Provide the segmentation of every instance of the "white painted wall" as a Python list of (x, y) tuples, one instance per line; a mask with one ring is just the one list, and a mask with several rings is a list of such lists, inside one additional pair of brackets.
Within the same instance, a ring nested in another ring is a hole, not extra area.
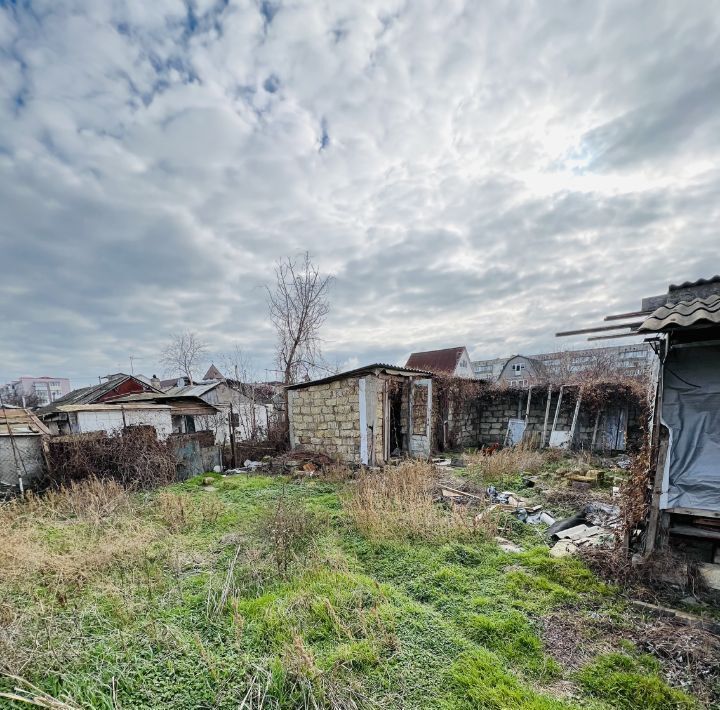
[(124, 422), (126, 426), (149, 425), (154, 427), (160, 440), (166, 439), (172, 432), (172, 426), (170, 409), (161, 410), (157, 409), (125, 409), (125, 419), (123, 423), (123, 413), (118, 405), (117, 409), (90, 411), (81, 411), (75, 412), (76, 427), (74, 431), (81, 433), (100, 431), (111, 432), (122, 429)]

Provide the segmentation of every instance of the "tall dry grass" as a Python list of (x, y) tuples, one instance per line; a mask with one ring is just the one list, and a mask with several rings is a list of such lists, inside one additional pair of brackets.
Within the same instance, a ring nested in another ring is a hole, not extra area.
[(521, 446), (501, 449), (487, 456), (482, 452), (471, 453), (464, 455), (469, 468), (484, 481), (504, 481), (514, 478), (520, 473), (536, 474), (543, 467), (547, 460), (547, 454), (538, 450)]
[(28, 580), (35, 576), (56, 589), (68, 586), (80, 587), (92, 576), (114, 565), (123, 565), (140, 555), (160, 537), (161, 531), (137, 515), (137, 505), (127, 491), (115, 481), (90, 479), (39, 495), (28, 494), (23, 500), (19, 498), (0, 504), (0, 528), (3, 532), (3, 544), (0, 548), (0, 581), (27, 587)]
[(487, 535), (493, 532), (476, 524), (472, 515), (465, 511), (444, 508), (433, 500), (437, 483), (437, 470), (431, 463), (407, 461), (397, 466), (386, 467), (381, 472), (367, 472), (351, 484), (345, 497), (344, 504), (359, 530), (370, 539), (444, 540), (463, 539), (479, 535)]

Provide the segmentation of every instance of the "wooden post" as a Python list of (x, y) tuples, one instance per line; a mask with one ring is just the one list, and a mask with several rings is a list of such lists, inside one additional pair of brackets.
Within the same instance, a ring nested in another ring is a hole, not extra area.
[(234, 418), (233, 406), (231, 401), (230, 406), (229, 421), (229, 425), (231, 445), (231, 462), (232, 468), (237, 468), (235, 435)]
[(577, 422), (582, 398), (582, 389), (578, 390), (578, 395), (574, 412), (570, 431), (568, 444), (568, 448), (572, 448), (576, 427)]
[(410, 456), (412, 445), (413, 421), (413, 385), (414, 381), (413, 377), (409, 377), (408, 398), (408, 408), (407, 431), (407, 452)]
[(544, 448), (548, 422), (549, 420), (549, 414), (551, 405), (552, 389), (552, 385), (548, 385), (548, 391), (546, 407), (544, 420), (541, 439), (540, 444), (540, 448)]
[(565, 385), (561, 385), (560, 387), (558, 399), (556, 406), (552, 427), (550, 432), (549, 443), (556, 428), (561, 404)]
[(590, 448), (591, 453), (595, 448), (596, 441), (600, 418), (601, 416), (601, 410), (598, 410), (595, 421), (592, 438)]

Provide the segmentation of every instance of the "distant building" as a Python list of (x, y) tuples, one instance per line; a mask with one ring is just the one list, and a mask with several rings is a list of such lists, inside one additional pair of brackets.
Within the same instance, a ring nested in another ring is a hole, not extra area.
[(652, 348), (646, 343), (629, 345), (530, 355), (514, 355), (510, 357), (473, 361), (472, 365), (474, 376), (478, 379), (507, 383), (512, 386), (524, 387), (550, 379), (564, 380), (583, 372), (615, 370), (631, 376), (640, 376), (648, 371), (653, 353)]
[(0, 393), (4, 399), (15, 401), (21, 405), (24, 397), (27, 401), (36, 400), (38, 406), (45, 406), (64, 396), (71, 391), (69, 378), (47, 377), (49, 376), (35, 377), (23, 376), (0, 387)]
[(407, 368), (421, 370), (439, 374), (447, 374), (458, 377), (474, 378), (472, 364), (465, 346), (437, 350), (412, 353), (405, 366)]
[(278, 398), (278, 388), (264, 383), (245, 383), (224, 377), (215, 366), (211, 365), (204, 379), (191, 384), (187, 377), (182, 376), (157, 382), (167, 397), (195, 397), (212, 406), (216, 411), (215, 415), (206, 417), (199, 423), (203, 428), (214, 431), (217, 444), (221, 444), (230, 440), (231, 432), (229, 415), (233, 416), (236, 441), (245, 441), (266, 439)]

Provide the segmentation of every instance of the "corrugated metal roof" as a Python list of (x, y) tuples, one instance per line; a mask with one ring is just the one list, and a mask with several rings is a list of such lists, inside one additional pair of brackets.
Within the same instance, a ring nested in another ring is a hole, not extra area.
[(93, 386), (75, 389), (66, 395), (53, 401), (52, 403), (38, 409), (38, 413), (42, 416), (46, 415), (58, 410), (60, 406), (66, 405), (91, 403), (96, 401), (123, 383), (127, 380), (132, 379), (137, 381), (144, 387), (151, 387), (153, 391), (158, 392), (155, 388), (132, 375), (119, 373), (110, 377), (105, 381)]
[(669, 285), (669, 291), (679, 290), (701, 286), (710, 284), (715, 283), (720, 283), (720, 275), (716, 275), (708, 279), (702, 278), (695, 281), (687, 281), (681, 284), (673, 284)]
[(95, 403), (93, 404), (78, 404), (62, 405), (57, 407), (57, 411), (64, 412), (80, 412), (103, 411), (120, 411), (123, 409), (130, 411), (143, 410), (166, 410), (171, 409), (170, 405), (150, 403), (119, 403), (115, 404), (109, 403)]
[(173, 387), (163, 390), (165, 394), (173, 396), (183, 396), (187, 395), (200, 397), (219, 385), (221, 381), (212, 381), (214, 382), (200, 384), (188, 385), (180, 387)]
[(335, 381), (338, 380), (370, 373), (376, 370), (410, 376), (418, 374), (426, 376), (431, 376), (431, 372), (405, 367), (381, 363), (377, 363), (365, 366), (319, 379), (287, 386), (286, 389), (290, 390), (299, 389)]
[(720, 295), (714, 295), (706, 298), (699, 298), (688, 301), (682, 301), (672, 305), (668, 304), (658, 308), (646, 319), (637, 332), (658, 332), (704, 325), (720, 325)]
[(218, 408), (195, 395), (163, 393), (150, 393), (140, 393), (128, 395), (112, 399), (111, 402), (115, 404), (146, 402), (166, 403), (175, 408), (179, 406), (194, 406), (199, 407), (205, 411), (201, 413), (218, 412)]
[(462, 346), (437, 350), (412, 353), (406, 363), (406, 367), (438, 372), (453, 373), (466, 347)]
[(26, 409), (12, 407), (0, 409), (0, 436), (9, 436), (11, 432), (13, 436), (42, 435), (50, 435), (50, 431), (33, 413)]

